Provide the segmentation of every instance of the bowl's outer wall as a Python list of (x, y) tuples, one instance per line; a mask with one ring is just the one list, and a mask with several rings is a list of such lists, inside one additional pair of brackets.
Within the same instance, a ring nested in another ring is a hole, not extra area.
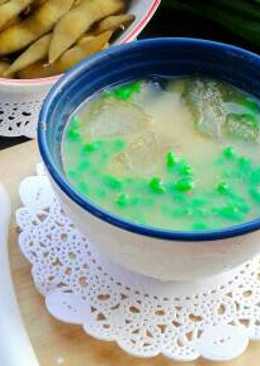
[(196, 242), (184, 242), (152, 238), (145, 236), (122, 230), (99, 219), (89, 213), (76, 204), (69, 198), (64, 193), (50, 177), (50, 181), (59, 200), (66, 213), (84, 235), (96, 245), (99, 250), (110, 258), (115, 262), (128, 269), (163, 281), (182, 281), (200, 279), (212, 276), (222, 272), (230, 270), (251, 258), (259, 251), (260, 245), (260, 233), (257, 231), (249, 234), (223, 240)]
[[(60, 148), (63, 130), (71, 113), (86, 99), (102, 88), (131, 80), (157, 75), (167, 77), (202, 74), (218, 79), (224, 80), (260, 97), (260, 62), (258, 56), (235, 47), (212, 42), (188, 39), (156, 39), (158, 40), (141, 41), (119, 47), (114, 47), (80, 64), (65, 76), (53, 89), (46, 101), (41, 114), (38, 133), (41, 154), (55, 186), (56, 191), (67, 211), (82, 231), (90, 236), (96, 243), (100, 247), (116, 261), (130, 269), (165, 280), (172, 279), (187, 279), (207, 276), (228, 269), (246, 260), (259, 251), (260, 243), (257, 232), (247, 235), (231, 237), (237, 235), (243, 234), (260, 228), (260, 220), (243, 225), (234, 230), (231, 228), (218, 233), (201, 235), (203, 242), (199, 240), (200, 234), (183, 234), (180, 242), (175, 234), (171, 235), (171, 240), (166, 236), (162, 239), (133, 233), (134, 229), (124, 230), (115, 223), (111, 225), (105, 222), (113, 222), (113, 215), (107, 215), (101, 210), (86, 202), (68, 183), (63, 175)], [(223, 240), (215, 240), (225, 237), (231, 238)], [(194, 240), (193, 235), (197, 241), (193, 242), (187, 240)]]

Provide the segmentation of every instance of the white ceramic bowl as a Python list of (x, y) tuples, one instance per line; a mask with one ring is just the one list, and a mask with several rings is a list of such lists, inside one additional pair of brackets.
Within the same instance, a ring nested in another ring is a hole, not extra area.
[(45, 101), (40, 117), (38, 132), (38, 140), (41, 154), (55, 191), (65, 210), (82, 232), (94, 242), (101, 252), (106, 254), (113, 260), (131, 270), (163, 280), (192, 280), (209, 276), (228, 270), (257, 254), (260, 249), (260, 238), (259, 233), (260, 219), (218, 230), (195, 232), (182, 232), (174, 230), (164, 230), (132, 223), (97, 206), (77, 192), (65, 177), (61, 161), (61, 148), (62, 132), (69, 116), (88, 96), (106, 86), (128, 80), (134, 80), (156, 75), (172, 76), (203, 73), (228, 81), (239, 87), (260, 96), (260, 57), (242, 49), (227, 45), (208, 41), (180, 38), (158, 39), (134, 42), (130, 44), (111, 48), (87, 60), (68, 73), (55, 86)]
[[(0, 78), (0, 136), (8, 136), (12, 137), (17, 136), (24, 135), (28, 137), (35, 137), (36, 127), (36, 122), (38, 119), (38, 115), (42, 102), (49, 90), (55, 83), (59, 79), (61, 75), (52, 77), (35, 79), (12, 79)], [(152, 17), (159, 5), (161, 0), (132, 0), (127, 13), (134, 14), (136, 18), (134, 22), (115, 40), (114, 44), (116, 45), (129, 42), (136, 39), (140, 33)]]

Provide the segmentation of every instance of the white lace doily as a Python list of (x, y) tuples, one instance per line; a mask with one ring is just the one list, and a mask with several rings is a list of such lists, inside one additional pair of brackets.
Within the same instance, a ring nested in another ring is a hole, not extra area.
[(37, 176), (27, 178), (21, 183), (20, 194), (23, 206), (17, 212), (17, 223), (20, 227), (19, 244), (23, 253), (32, 264), (32, 275), (36, 287), (45, 298), (48, 311), (57, 318), (65, 322), (81, 325), (87, 333), (101, 340), (116, 341), (121, 348), (133, 355), (144, 357), (152, 357), (160, 353), (172, 359), (185, 361), (194, 360), (200, 356), (213, 360), (228, 360), (238, 356), (245, 350), (250, 339), (260, 340), (260, 256), (232, 271), (201, 282), (185, 283), (165, 283), (128, 272), (111, 263), (97, 252), (94, 245), (80, 234), (63, 212), (41, 167)]
[(34, 138), (36, 133), (36, 127), (38, 119), (39, 111), (44, 98), (46, 94), (40, 95), (28, 96), (23, 94), (22, 96), (16, 95), (11, 97), (0, 91), (0, 136), (13, 137), (21, 136), (25, 136), (30, 138)]

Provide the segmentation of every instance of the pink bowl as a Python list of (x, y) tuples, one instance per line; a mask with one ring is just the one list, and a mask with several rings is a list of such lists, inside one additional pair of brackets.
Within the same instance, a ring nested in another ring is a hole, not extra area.
[[(112, 44), (120, 44), (129, 42), (137, 38), (137, 37), (152, 17), (156, 11), (160, 4), (161, 0), (132, 0), (129, 8), (127, 12), (133, 14), (137, 17), (130, 27), (126, 29), (126, 31)], [(27, 91), (29, 89), (33, 91), (37, 86), (44, 89), (52, 86), (58, 79), (61, 75), (49, 77), (44, 78), (30, 79), (19, 79), (21, 80), (14, 79), (0, 78), (0, 88), (5, 90), (7, 86), (10, 91), (10, 87), (15, 86), (17, 92), (19, 92), (18, 88), (24, 89), (26, 87)]]

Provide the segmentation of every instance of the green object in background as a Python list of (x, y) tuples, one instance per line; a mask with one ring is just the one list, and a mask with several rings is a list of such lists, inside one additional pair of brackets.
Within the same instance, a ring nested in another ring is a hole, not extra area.
[(163, 0), (163, 6), (176, 10), (180, 10), (186, 12), (208, 19), (219, 24), (234, 34), (239, 36), (255, 46), (260, 46), (260, 1), (256, 0), (179, 0)]

